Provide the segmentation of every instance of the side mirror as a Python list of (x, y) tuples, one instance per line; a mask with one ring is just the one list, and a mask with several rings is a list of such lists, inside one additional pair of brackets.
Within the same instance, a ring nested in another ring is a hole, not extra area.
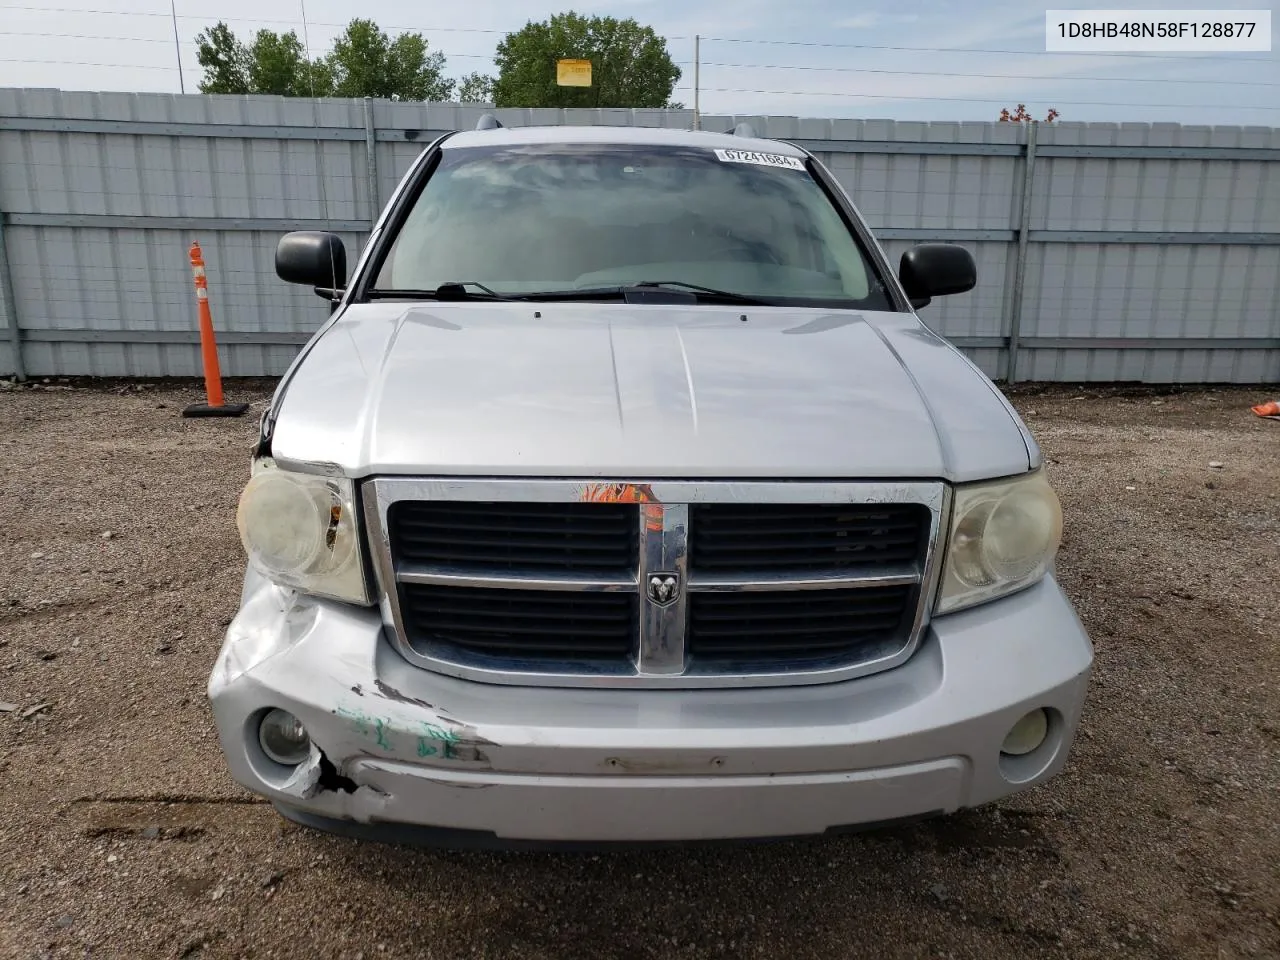
[(341, 239), (332, 233), (313, 231), (299, 231), (286, 234), (278, 242), (275, 257), (276, 274), (287, 282), (314, 286), (318, 294), (335, 300), (346, 284), (347, 272), (345, 248)]
[(904, 252), (900, 260), (899, 279), (914, 309), (926, 306), (933, 297), (966, 292), (976, 286), (976, 265), (972, 255), (966, 248), (951, 244), (934, 243), (917, 245)]

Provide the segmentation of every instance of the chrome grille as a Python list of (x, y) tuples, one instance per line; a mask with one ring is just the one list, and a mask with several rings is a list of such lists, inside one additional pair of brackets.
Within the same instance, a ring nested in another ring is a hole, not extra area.
[(388, 628), (406, 659), (447, 674), (499, 683), (580, 686), (732, 686), (827, 682), (886, 669), (910, 657), (925, 625), (938, 571), (936, 544), (950, 499), (942, 483), (676, 482), (597, 484), (556, 481), (379, 478), (363, 485), (362, 495)]

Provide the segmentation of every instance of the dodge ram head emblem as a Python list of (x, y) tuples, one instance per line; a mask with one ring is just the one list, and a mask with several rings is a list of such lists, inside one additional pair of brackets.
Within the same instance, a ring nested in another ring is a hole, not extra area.
[(677, 596), (678, 575), (674, 573), (655, 573), (649, 577), (647, 593), (650, 601), (659, 606), (665, 606), (675, 601)]

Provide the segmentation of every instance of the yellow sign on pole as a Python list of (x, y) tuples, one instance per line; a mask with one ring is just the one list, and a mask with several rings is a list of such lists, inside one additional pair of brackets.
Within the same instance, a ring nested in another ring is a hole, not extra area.
[(592, 83), (592, 62), (588, 59), (559, 59), (557, 63), (557, 85), (573, 87), (590, 87)]

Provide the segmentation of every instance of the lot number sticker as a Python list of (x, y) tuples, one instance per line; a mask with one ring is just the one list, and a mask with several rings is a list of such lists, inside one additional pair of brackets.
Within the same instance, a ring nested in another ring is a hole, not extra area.
[(795, 157), (739, 150), (716, 149), (715, 153), (721, 161), (726, 162), (750, 163), (759, 165), (800, 170), (806, 170), (803, 161)]

